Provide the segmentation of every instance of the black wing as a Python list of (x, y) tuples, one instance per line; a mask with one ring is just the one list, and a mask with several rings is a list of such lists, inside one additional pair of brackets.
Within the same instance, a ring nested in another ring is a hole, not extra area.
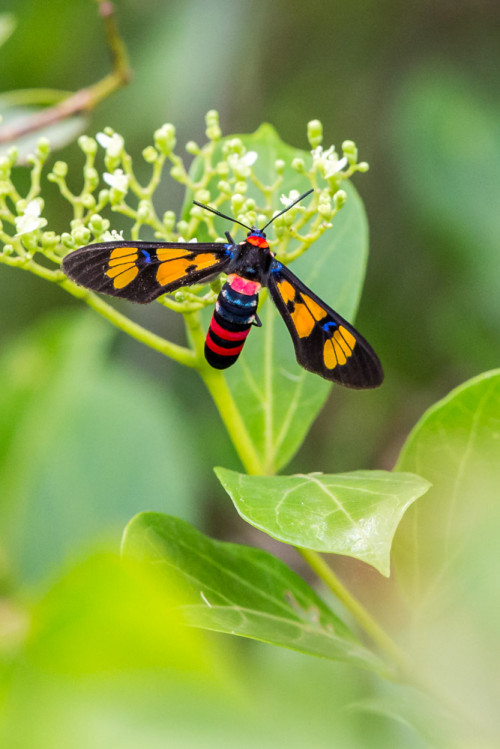
[(290, 332), (294, 345), (298, 363), (306, 369), (327, 379), (352, 388), (370, 388), (379, 386), (383, 380), (383, 371), (377, 356), (369, 344), (352, 326), (311, 291), (287, 268), (277, 261), (273, 261), (268, 283), (270, 293)]
[(62, 267), (67, 276), (80, 285), (95, 291), (127, 299), (134, 302), (147, 303), (167, 292), (171, 292), (182, 286), (202, 283), (226, 269), (233, 256), (231, 246), (221, 243), (180, 243), (117, 241), (89, 245), (72, 252), (63, 259)]

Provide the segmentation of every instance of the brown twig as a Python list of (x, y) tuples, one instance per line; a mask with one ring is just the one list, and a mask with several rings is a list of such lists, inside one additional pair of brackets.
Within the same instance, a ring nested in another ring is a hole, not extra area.
[(27, 134), (35, 132), (78, 113), (91, 111), (104, 99), (119, 88), (129, 82), (131, 75), (126, 48), (120, 35), (116, 21), (113, 3), (108, 0), (97, 0), (100, 15), (103, 19), (108, 46), (111, 54), (112, 70), (104, 78), (88, 88), (84, 88), (69, 96), (59, 103), (34, 114), (20, 122), (0, 128), (0, 143), (12, 142)]

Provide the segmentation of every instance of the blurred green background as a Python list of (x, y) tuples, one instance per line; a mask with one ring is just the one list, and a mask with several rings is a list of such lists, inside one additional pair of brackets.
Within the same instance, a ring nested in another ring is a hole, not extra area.
[[(210, 107), (219, 110), (224, 134), (251, 132), (264, 120), (274, 125), (285, 142), (306, 149), (306, 121), (318, 117), (324, 124), (325, 146), (353, 138), (372, 169), (354, 180), (367, 208), (371, 233), (369, 265), (357, 325), (381, 356), (387, 380), (378, 392), (355, 393), (336, 388), (301, 450), (287, 470), (334, 472), (369, 467), (391, 468), (408, 431), (424, 410), (457, 384), (500, 363), (500, 311), (498, 241), (500, 234), (500, 90), (500, 6), (497, 0), (424, 0), (417, 4), (380, 0), (333, 1), (195, 0), (121, 0), (115, 4), (134, 73), (131, 84), (104, 102), (91, 118), (87, 132), (94, 134), (109, 124), (125, 136), (128, 149), (137, 159), (163, 121), (175, 122), (180, 146), (189, 140), (203, 141), (204, 115)], [(216, 413), (196, 374), (173, 365), (108, 327), (63, 292), (27, 274), (0, 265), (0, 466), (2, 489), (2, 570), (5, 590), (28, 590), (58, 576), (59, 565), (86, 555), (90, 545), (118, 545), (122, 527), (135, 512), (151, 509), (179, 515), (218, 537), (266, 544), (266, 540), (237, 519), (211, 472), (214, 464), (240, 468)], [(18, 28), (0, 52), (1, 90), (42, 87), (75, 90), (101, 78), (109, 68), (102, 26), (91, 0), (2, 0), (0, 10), (14, 13)], [(252, 645), (253, 665), (237, 643), (234, 659), (243, 658), (259, 690), (267, 679), (304, 708), (302, 728), (326, 719), (313, 747), (331, 739), (325, 690), (331, 689), (332, 666)], [(375, 746), (421, 746), (411, 730), (376, 718), (360, 729), (347, 718), (337, 746), (353, 746), (366, 727)], [(179, 342), (183, 334), (178, 320), (157, 305), (129, 312), (157, 332), (175, 330)], [(179, 208), (183, 198), (179, 185), (164, 180), (162, 208)], [(353, 674), (335, 671), (347, 686), (340, 701), (364, 690), (364, 676), (352, 687)], [(315, 686), (312, 693), (293, 689), (278, 678), (284, 672)], [(56, 154), (80, 172), (81, 153), (74, 145)], [(48, 204), (54, 230), (63, 231), (67, 219)], [(161, 731), (150, 737), (148, 746), (164, 746)], [(276, 708), (284, 723), (288, 717), (285, 697)], [(266, 657), (270, 658), (265, 677), (258, 670)]]

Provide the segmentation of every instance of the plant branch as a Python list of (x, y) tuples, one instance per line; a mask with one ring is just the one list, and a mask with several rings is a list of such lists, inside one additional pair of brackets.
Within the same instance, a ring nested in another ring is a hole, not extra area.
[(348, 591), (338, 578), (331, 568), (320, 554), (312, 550), (295, 547), (298, 552), (351, 614), (363, 630), (396, 667), (399, 673), (407, 679), (410, 669), (406, 655), (373, 618), (360, 602)]
[(4, 143), (14, 141), (23, 136), (40, 130), (76, 114), (90, 111), (117, 89), (129, 82), (131, 75), (125, 45), (120, 35), (116, 22), (113, 3), (108, 0), (96, 0), (104, 24), (107, 42), (111, 55), (112, 71), (101, 80), (89, 87), (77, 91), (53, 106), (47, 108), (19, 122), (0, 128), (0, 143)]

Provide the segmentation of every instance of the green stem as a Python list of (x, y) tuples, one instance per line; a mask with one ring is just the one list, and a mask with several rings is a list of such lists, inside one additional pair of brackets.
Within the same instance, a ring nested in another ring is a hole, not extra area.
[(211, 368), (207, 365), (199, 369), (200, 374), (214, 401), (235, 449), (247, 473), (253, 475), (260, 475), (265, 472), (259, 456), (249, 435), (245, 424), (222, 372)]
[(189, 349), (171, 342), (157, 335), (137, 324), (108, 304), (100, 297), (77, 286), (66, 280), (59, 284), (72, 294), (84, 300), (89, 306), (114, 325), (137, 340), (164, 355), (180, 363), (190, 367), (196, 367), (197, 358), (193, 352)]
[(204, 345), (205, 337), (201, 327), (201, 320), (199, 312), (192, 312), (184, 315), (188, 333), (193, 343), (196, 359), (196, 367), (213, 399), (236, 451), (245, 469), (249, 474), (258, 475), (264, 473), (262, 463), (256, 451), (240, 412), (235, 402), (222, 372), (211, 367), (206, 361), (204, 355)]
[(380, 626), (363, 606), (345, 587), (321, 555), (314, 551), (302, 548), (297, 548), (298, 553), (304, 558), (309, 565), (352, 615), (362, 629), (379, 648), (382, 652), (386, 654), (396, 667), (400, 674), (408, 677), (411, 669), (405, 654), (399, 647)]

